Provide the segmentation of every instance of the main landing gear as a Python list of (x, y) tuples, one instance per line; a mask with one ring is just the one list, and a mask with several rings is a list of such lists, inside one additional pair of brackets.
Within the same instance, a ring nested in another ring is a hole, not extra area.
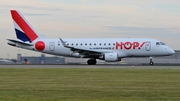
[(150, 63), (148, 64), (153, 65), (154, 65), (154, 61), (153, 63), (152, 59), (150, 59)]
[(97, 62), (96, 59), (92, 58), (88, 60), (87, 63), (89, 65), (96, 65)]

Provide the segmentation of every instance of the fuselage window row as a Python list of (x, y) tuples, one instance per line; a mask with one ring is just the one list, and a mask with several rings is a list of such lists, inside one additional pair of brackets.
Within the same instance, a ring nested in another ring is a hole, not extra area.
[[(77, 44), (70, 43), (72, 44), (67, 43), (68, 47), (70, 44), (71, 46), (76, 45), (76, 46), (80, 45), (83, 46), (83, 44), (82, 42), (81, 44), (75, 43)], [(89, 46), (93, 45), (96, 46), (97, 44), (96, 43), (92, 44), (90, 42)], [(105, 42), (104, 45), (104, 46), (108, 45), (111, 46), (111, 45), (111, 43), (106, 44)], [(84, 45), (87, 46), (89, 44), (85, 43)], [(99, 46), (103, 45), (101, 44), (103, 43), (99, 43)], [(114, 47), (115, 45), (115, 43), (112, 44)]]

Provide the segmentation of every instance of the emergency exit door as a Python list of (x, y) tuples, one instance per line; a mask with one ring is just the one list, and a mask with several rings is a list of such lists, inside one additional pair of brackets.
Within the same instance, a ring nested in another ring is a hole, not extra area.
[(151, 49), (151, 42), (147, 41), (145, 45), (145, 49), (146, 51), (150, 51)]
[(55, 49), (55, 42), (50, 42), (49, 47), (50, 51), (54, 51)]

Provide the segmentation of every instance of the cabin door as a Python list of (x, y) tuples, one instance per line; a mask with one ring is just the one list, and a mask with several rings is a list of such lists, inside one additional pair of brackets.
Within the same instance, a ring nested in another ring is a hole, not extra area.
[(145, 47), (146, 51), (150, 51), (151, 49), (151, 42), (147, 41), (145, 45)]

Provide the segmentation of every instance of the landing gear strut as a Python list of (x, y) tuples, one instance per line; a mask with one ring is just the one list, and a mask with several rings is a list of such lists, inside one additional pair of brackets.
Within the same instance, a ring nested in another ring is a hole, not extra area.
[(150, 59), (150, 63), (148, 64), (153, 65), (155, 63), (151, 60), (153, 59)]
[(87, 62), (88, 65), (96, 65), (97, 62), (96, 59), (92, 58), (93, 59), (89, 59)]

